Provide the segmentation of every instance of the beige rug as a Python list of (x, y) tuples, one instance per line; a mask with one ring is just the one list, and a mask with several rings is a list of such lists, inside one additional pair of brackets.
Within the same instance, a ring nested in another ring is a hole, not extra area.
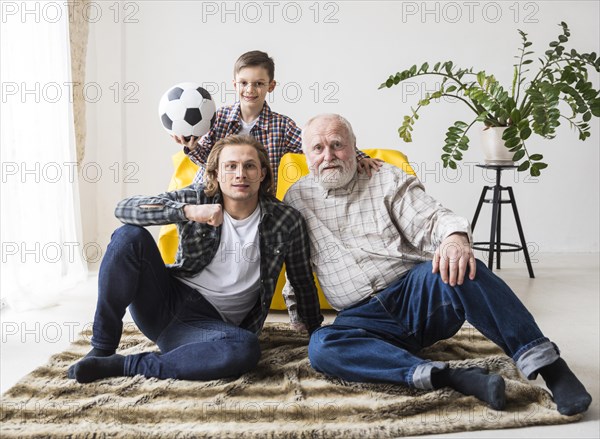
[[(256, 370), (237, 379), (205, 382), (147, 379), (141, 376), (106, 379), (90, 384), (82, 385), (66, 378), (66, 368), (89, 350), (90, 332), (85, 333), (66, 351), (53, 356), (48, 363), (29, 374), (2, 396), (0, 433), (2, 437), (69, 437), (76, 438), (133, 437), (155, 438), (164, 437), (191, 438), (385, 438), (411, 435), (569, 423), (579, 420), (582, 416), (565, 417), (558, 413), (550, 396), (545, 390), (529, 384), (519, 374), (512, 361), (475, 330), (465, 327), (453, 338), (435, 345), (423, 352), (425, 357), (467, 366), (478, 365), (505, 376), (507, 386), (507, 411), (494, 411), (476, 400), (448, 389), (426, 392), (393, 385), (347, 383), (326, 378), (311, 369), (307, 357), (307, 338), (288, 330), (286, 324), (267, 324), (261, 337), (263, 356)], [(128, 354), (157, 349), (134, 326), (125, 329), (119, 353)]]

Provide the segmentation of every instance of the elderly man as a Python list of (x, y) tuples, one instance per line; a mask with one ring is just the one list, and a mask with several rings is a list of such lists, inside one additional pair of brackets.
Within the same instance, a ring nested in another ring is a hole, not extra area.
[[(303, 147), (311, 172), (290, 188), (284, 201), (301, 212), (306, 219), (310, 235), (313, 267), (329, 303), (339, 312), (332, 325), (322, 327), (311, 334), (309, 356), (312, 366), (318, 371), (350, 381), (396, 383), (422, 389), (434, 389), (446, 386), (468, 395), (473, 395), (496, 409), (505, 408), (505, 384), (503, 378), (480, 368), (449, 368), (446, 363), (423, 360), (416, 355), (421, 349), (455, 334), (466, 320), (513, 358), (521, 372), (531, 380), (541, 374), (552, 393), (560, 414), (571, 415), (585, 411), (591, 402), (591, 397), (560, 356), (557, 346), (543, 335), (532, 316), (506, 284), (473, 256), (469, 222), (443, 207), (426, 193), (418, 179), (387, 163), (369, 179), (356, 173), (355, 138), (350, 124), (339, 115), (322, 115), (309, 120), (303, 131)], [(285, 293), (293, 299), (293, 290)]]
[[(207, 380), (238, 376), (252, 369), (260, 358), (258, 335), (267, 316), (278, 278), (284, 261), (291, 284), (299, 291), (298, 311), (309, 332), (320, 326), (322, 318), (309, 259), (309, 243), (305, 223), (297, 211), (273, 197), (273, 176), (266, 149), (251, 136), (231, 136), (217, 142), (207, 160), (206, 185), (195, 185), (153, 197), (135, 196), (119, 202), (115, 215), (126, 224), (114, 233), (100, 267), (98, 299), (91, 343), (93, 348), (84, 359), (69, 368), (69, 377), (84, 383), (111, 376), (131, 376), (139, 374), (147, 377)], [(160, 353), (148, 352), (125, 356), (115, 354), (122, 332), (122, 319), (127, 307), (140, 330), (160, 347)], [(176, 223), (179, 235), (179, 247), (175, 264), (165, 267), (151, 234), (141, 226), (169, 224)]]

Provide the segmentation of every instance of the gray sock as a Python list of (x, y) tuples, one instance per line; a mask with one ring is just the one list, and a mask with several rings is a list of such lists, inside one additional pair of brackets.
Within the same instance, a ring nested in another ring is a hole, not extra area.
[(474, 396), (490, 405), (494, 410), (503, 410), (506, 404), (505, 387), (504, 379), (498, 375), (488, 373), (485, 369), (477, 367), (469, 368), (449, 368), (433, 371), (431, 377), (431, 381), (434, 388), (449, 387), (454, 389), (466, 395)]
[(80, 383), (88, 383), (99, 379), (116, 376), (124, 376), (124, 363), (125, 357), (121, 355), (116, 354), (106, 357), (87, 357), (83, 359), (69, 368), (68, 373), (69, 378), (74, 378)]
[(591, 403), (592, 398), (583, 385), (574, 374), (562, 358), (558, 358), (556, 361), (547, 366), (540, 368), (538, 371), (542, 376), (551, 391), (559, 412), (564, 415), (574, 415), (586, 411)]

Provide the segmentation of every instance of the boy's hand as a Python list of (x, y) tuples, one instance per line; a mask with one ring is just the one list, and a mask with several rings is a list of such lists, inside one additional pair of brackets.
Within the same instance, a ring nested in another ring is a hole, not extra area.
[(367, 172), (368, 177), (372, 177), (372, 169), (378, 172), (384, 161), (379, 159), (363, 158), (358, 161), (358, 172), (361, 173)]
[(220, 226), (223, 222), (223, 217), (222, 206), (218, 204), (193, 205), (189, 204), (184, 206), (184, 214), (188, 220), (207, 224), (216, 227)]
[(199, 138), (194, 136), (190, 136), (189, 142), (185, 140), (184, 136), (174, 135), (170, 136), (175, 140), (176, 143), (186, 146), (189, 150), (193, 150), (197, 147), (197, 142)]

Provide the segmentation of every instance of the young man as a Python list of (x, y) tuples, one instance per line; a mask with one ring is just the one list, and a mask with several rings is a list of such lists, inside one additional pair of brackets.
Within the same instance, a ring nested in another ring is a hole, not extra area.
[[(192, 161), (200, 166), (193, 183), (202, 182), (207, 157), (216, 141), (232, 134), (248, 134), (256, 138), (267, 149), (275, 181), (275, 189), (277, 185), (278, 168), (282, 156), (287, 152), (302, 153), (301, 131), (290, 117), (272, 111), (266, 101), (267, 95), (275, 89), (277, 83), (274, 79), (275, 67), (273, 59), (266, 53), (261, 51), (251, 51), (241, 55), (235, 63), (233, 84), (237, 94), (238, 102), (233, 105), (220, 108), (217, 112), (215, 122), (210, 131), (199, 140), (193, 137), (187, 142), (180, 136), (173, 136), (177, 143), (184, 145), (184, 151)], [(371, 175), (371, 169), (378, 170), (381, 162), (368, 158), (363, 152), (357, 151), (357, 157), (359, 169)]]
[(351, 381), (390, 382), (427, 390), (447, 386), (468, 395), (473, 395), (500, 411), (506, 404), (504, 379), (479, 368), (449, 368), (445, 363), (428, 361), (416, 356), (421, 349), (455, 334), (466, 320), (513, 358), (521, 372), (531, 380), (541, 373), (562, 415), (573, 415), (587, 410), (592, 398), (560, 356), (557, 346), (544, 336), (531, 315), (507, 285), (472, 254), (469, 222), (454, 214), (427, 195), (418, 179), (393, 166), (385, 165), (369, 179), (358, 177), (354, 154), (355, 138), (350, 124), (339, 115), (322, 115), (309, 120), (303, 131), (303, 143), (311, 174), (298, 181), (286, 194), (285, 202), (302, 212), (308, 224), (314, 269), (328, 302), (339, 312), (333, 324), (316, 330), (310, 338), (309, 351), (310, 362), (316, 370)]
[[(152, 197), (136, 196), (119, 202), (115, 214), (126, 225), (115, 231), (102, 262), (99, 275), (99, 293), (91, 343), (93, 348), (84, 359), (69, 368), (69, 377), (84, 383), (111, 376), (131, 376), (139, 374), (147, 377), (208, 380), (241, 375), (254, 367), (259, 360), (260, 351), (257, 337), (267, 316), (279, 274), (285, 261), (289, 280), (299, 292), (298, 309), (302, 320), (311, 331), (320, 326), (322, 319), (310, 264), (309, 243), (304, 221), (298, 212), (273, 197), (273, 178), (266, 151), (257, 140), (249, 136), (231, 136), (218, 142), (208, 156), (206, 185), (196, 185)], [(160, 347), (160, 353), (147, 353), (125, 356), (115, 354), (122, 332), (122, 319), (127, 307), (140, 330)], [(177, 223), (179, 246), (175, 264), (165, 267), (151, 234), (141, 226)]]

